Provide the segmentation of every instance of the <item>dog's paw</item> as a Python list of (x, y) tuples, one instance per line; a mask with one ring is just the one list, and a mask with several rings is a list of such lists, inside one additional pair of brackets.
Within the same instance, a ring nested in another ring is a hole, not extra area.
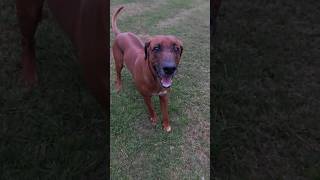
[(115, 82), (116, 92), (119, 94), (122, 88), (122, 83), (119, 81), (117, 81)]
[(121, 90), (121, 86), (117, 86), (116, 89), (116, 93), (119, 94)]
[(25, 72), (23, 71), (20, 76), (20, 80), (19, 78), (20, 81), (23, 85), (24, 86), (28, 88), (32, 88), (36, 86), (38, 83), (38, 77), (36, 72)]
[(150, 120), (152, 126), (155, 127), (157, 123), (157, 118), (155, 117), (151, 117)]
[(163, 127), (164, 131), (168, 132), (167, 133), (171, 132), (171, 126), (170, 125), (166, 127)]

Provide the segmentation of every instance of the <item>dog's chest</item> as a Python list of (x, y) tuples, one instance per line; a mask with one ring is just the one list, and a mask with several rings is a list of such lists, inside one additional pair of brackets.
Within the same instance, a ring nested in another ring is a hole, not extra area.
[(167, 94), (168, 92), (168, 90), (164, 89), (166, 90), (160, 90), (159, 92), (155, 92), (151, 94), (154, 96), (162, 96)]

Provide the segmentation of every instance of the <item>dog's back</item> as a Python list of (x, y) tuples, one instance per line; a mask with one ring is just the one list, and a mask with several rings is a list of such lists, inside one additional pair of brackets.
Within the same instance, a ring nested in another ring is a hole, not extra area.
[(143, 59), (144, 53), (144, 44), (140, 39), (138, 36), (133, 33), (129, 32), (120, 32), (120, 31), (117, 26), (117, 17), (121, 11), (125, 8), (124, 7), (120, 7), (114, 14), (112, 18), (112, 30), (115, 34), (115, 39), (113, 45), (113, 52), (115, 60), (116, 61), (120, 62), (122, 64), (124, 63), (132, 74), (134, 73), (133, 70), (135, 63), (135, 61), (142, 59)]

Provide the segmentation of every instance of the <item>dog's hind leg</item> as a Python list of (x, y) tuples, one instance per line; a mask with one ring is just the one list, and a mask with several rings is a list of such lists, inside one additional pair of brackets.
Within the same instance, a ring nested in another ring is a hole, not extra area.
[(17, 15), (22, 36), (22, 79), (25, 84), (30, 87), (36, 85), (38, 80), (36, 70), (35, 56), (34, 41), (34, 35), (36, 31), (38, 23), (41, 19), (43, 0), (28, 0), (30, 1), (22, 0), (16, 0), (16, 5)]
[(124, 59), (123, 54), (121, 50), (118, 46), (116, 42), (113, 45), (112, 50), (113, 48), (113, 55), (115, 63), (116, 77), (115, 83), (116, 87), (117, 94), (118, 93), (119, 93), (122, 87), (121, 72), (123, 68), (124, 65), (123, 64), (124, 62), (123, 57)]

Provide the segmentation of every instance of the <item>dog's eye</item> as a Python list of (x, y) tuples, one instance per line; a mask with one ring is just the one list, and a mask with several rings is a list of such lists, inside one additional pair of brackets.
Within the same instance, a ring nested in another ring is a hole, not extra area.
[(160, 49), (160, 45), (158, 45), (154, 47), (153, 50), (153, 51), (157, 52), (160, 51), (161, 47)]
[(176, 46), (173, 47), (173, 48), (175, 52), (179, 52), (180, 50), (180, 48)]

